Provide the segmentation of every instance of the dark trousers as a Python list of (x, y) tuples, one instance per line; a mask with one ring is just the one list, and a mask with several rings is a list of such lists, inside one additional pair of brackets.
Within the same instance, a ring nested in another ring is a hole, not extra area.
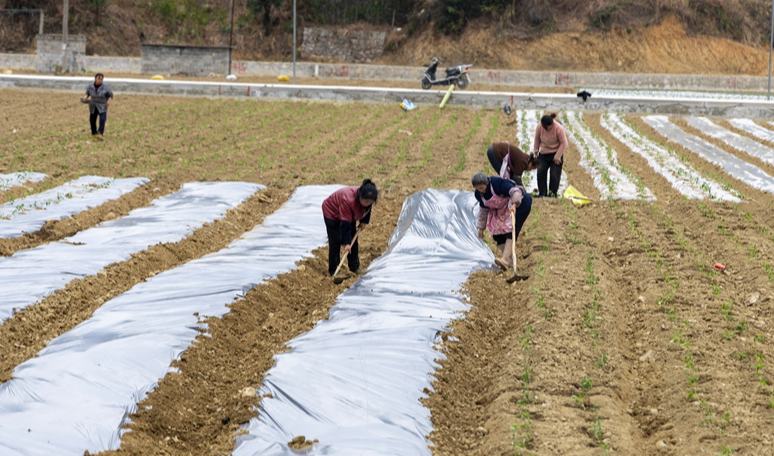
[[(563, 161), (558, 165), (554, 164), (553, 161), (555, 154), (541, 154), (538, 156), (537, 179), (538, 189), (540, 197), (548, 196), (550, 191), (550, 196), (557, 196), (561, 178)], [(549, 171), (550, 169), (550, 179), (547, 187), (546, 182)]]
[[(487, 150), (487, 157), (489, 161), (495, 172), (495, 175), (499, 176), (500, 172), (503, 162), (503, 160), (498, 159), (494, 152), (493, 148), (491, 144)], [(522, 176), (512, 176), (511, 180), (522, 186)]]
[[(100, 113), (96, 110), (93, 112), (91, 112), (89, 118), (91, 130), (92, 135), (100, 134), (104, 134), (105, 126), (107, 118), (107, 112)], [(99, 128), (97, 128), (97, 118), (99, 118)]]
[[(342, 246), (341, 231), (341, 224), (351, 224), (350, 231), (354, 237), (355, 229), (355, 223), (339, 221), (325, 218), (325, 222), (328, 239), (329, 249), (328, 259), (329, 265), (329, 274), (333, 275), (341, 259), (340, 252)], [(358, 271), (360, 265), (358, 251), (358, 241), (355, 241), (347, 257), (349, 270), (354, 273)]]
[(516, 210), (515, 215), (515, 229), (516, 239), (514, 239), (514, 242), (518, 240), (519, 235), (531, 211), (532, 203), (532, 198), (530, 194), (525, 192), (524, 196), (520, 205)]

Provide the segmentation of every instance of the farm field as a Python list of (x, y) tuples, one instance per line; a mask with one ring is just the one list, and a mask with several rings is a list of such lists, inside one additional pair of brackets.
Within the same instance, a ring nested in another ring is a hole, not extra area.
[[(575, 112), (559, 114), (571, 135), (565, 170), (571, 184), (595, 202), (579, 209), (566, 200), (536, 199), (518, 244), (519, 266), (531, 279), (508, 285), (503, 274), (487, 269), (475, 271), (462, 287), (471, 307), (439, 340), (441, 358), (430, 389), (415, 392), (429, 411), (432, 448), (416, 453), (441, 455), (668, 454), (762, 455), (774, 452), (774, 213), (774, 128), (764, 121), (687, 118)], [(162, 243), (147, 241), (91, 272), (54, 288), (23, 308), (16, 306), (0, 319), (0, 382), (12, 388), (0, 388), (0, 423), (14, 408), (6, 404), (25, 372), (41, 366), (52, 342), (88, 331), (95, 317), (127, 301), (137, 289), (220, 251), (292, 206), (303, 187), (316, 196), (328, 184), (357, 185), (363, 178), (372, 177), (383, 191), (361, 245), (362, 271), (386, 252), (406, 199), (427, 188), (470, 190), (469, 177), (478, 170), (490, 170), (484, 152), (491, 141), (527, 143), (539, 113), (521, 111), (509, 118), (499, 111), (425, 107), (406, 113), (395, 104), (353, 104), (120, 96), (111, 109), (104, 143), (91, 140), (85, 110), (72, 94), (0, 90), (0, 173), (31, 171), (48, 175), (0, 190), (9, 220), (47, 207), (20, 206), (17, 202), (86, 176), (148, 179), (106, 201), (81, 207), (0, 241), (0, 286), (17, 292), (10, 261), (63, 243), (77, 257), (79, 238), (97, 230), (118, 235), (122, 220), (169, 217)], [(231, 455), (236, 440), (268, 395), (256, 394), (287, 344), (325, 321), (340, 295), (357, 288), (357, 276), (336, 286), (327, 275), (326, 249), (307, 228), (290, 229), (277, 220), (278, 232), (305, 239), (313, 253), (235, 297), (229, 307), (196, 316), (205, 326), (155, 385), (137, 393), (139, 402), (122, 437), (81, 449), (104, 454)], [(192, 221), (179, 215), (191, 229), (174, 231), (173, 211), (162, 202), (197, 189), (185, 185), (211, 181), (214, 210)], [(39, 271), (60, 271), (56, 257), (40, 255)], [(306, 226), (309, 209), (301, 203), (291, 219)], [(52, 205), (77, 204), (72, 193), (58, 193)], [(143, 368), (126, 364), (127, 378)], [(77, 415), (88, 415), (91, 402), (84, 402)], [(29, 454), (8, 445), (9, 454)], [(158, 211), (139, 218), (136, 210)], [(378, 269), (368, 275), (378, 282)]]

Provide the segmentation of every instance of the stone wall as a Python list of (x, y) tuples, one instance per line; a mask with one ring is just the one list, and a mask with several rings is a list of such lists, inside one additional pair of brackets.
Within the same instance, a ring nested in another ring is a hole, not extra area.
[(39, 34), (36, 38), (36, 45), (37, 59), (35, 69), (40, 72), (58, 73), (61, 72), (80, 72), (84, 71), (82, 58), (85, 54), (86, 46), (86, 37), (83, 35), (69, 35), (66, 44), (63, 35), (59, 34)]
[(356, 62), (369, 62), (382, 55), (387, 35), (385, 31), (350, 30), (325, 27), (304, 27), (301, 54), (308, 58), (317, 58)]
[(142, 44), (142, 50), (141, 69), (143, 73), (152, 74), (158, 73), (165, 74), (179, 74), (197, 76), (206, 76), (212, 74), (220, 74), (225, 75), (228, 71), (228, 65), (229, 47), (221, 47), (187, 46), (175, 45)]
[[(676, 90), (753, 91), (767, 91), (767, 77), (756, 76), (669, 74), (595, 73), (542, 71), (492, 70), (475, 69), (471, 72), (474, 91), (479, 84), (492, 84), (517, 87), (628, 88), (642, 88)], [(303, 78), (340, 79), (390, 81), (415, 81), (418, 87), (424, 67), (418, 67), (358, 64), (350, 63), (327, 63), (297, 62), (297, 76)], [(139, 57), (82, 56), (78, 60), (83, 70), (89, 73), (100, 71), (106, 73), (172, 73), (165, 71), (144, 71)], [(232, 73), (242, 76), (266, 76), (275, 77), (281, 74), (292, 75), (292, 66), (290, 62), (237, 61), (232, 64)], [(38, 56), (31, 54), (0, 54), (0, 70), (22, 70), (35, 69)], [(221, 67), (211, 73), (225, 74), (227, 63), (227, 52)]]

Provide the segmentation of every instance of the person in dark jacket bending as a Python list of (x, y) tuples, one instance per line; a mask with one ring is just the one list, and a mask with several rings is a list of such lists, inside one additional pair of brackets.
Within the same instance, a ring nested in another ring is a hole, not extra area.
[[(511, 242), (516, 242), (523, 226), (531, 210), (532, 198), (523, 186), (517, 184), (510, 180), (494, 176), (489, 177), (482, 173), (478, 173), (472, 177), (472, 184), (475, 189), (475, 197), (479, 204), (480, 209), (477, 221), (478, 237), (483, 238), (485, 228), (489, 231), (497, 245), (497, 256), (495, 260), (496, 264), (504, 270), (508, 269), (513, 263)], [(511, 213), (515, 213), (515, 239), (513, 235)]]
[(522, 180), (522, 174), (526, 171), (530, 171), (537, 168), (538, 162), (535, 155), (524, 153), (518, 146), (505, 142), (498, 142), (490, 145), (487, 150), (487, 157), (495, 172), (499, 177), (513, 180), (519, 185), (523, 185)]
[(355, 241), (351, 248), (349, 246), (356, 232), (363, 229), (369, 223), (373, 205), (378, 200), (378, 191), (376, 185), (369, 179), (365, 179), (359, 187), (346, 187), (338, 190), (325, 199), (322, 205), (323, 214), (329, 243), (329, 253), (328, 258), (330, 275), (334, 274), (343, 254), (347, 256), (349, 271), (356, 273), (359, 268), (358, 241)]

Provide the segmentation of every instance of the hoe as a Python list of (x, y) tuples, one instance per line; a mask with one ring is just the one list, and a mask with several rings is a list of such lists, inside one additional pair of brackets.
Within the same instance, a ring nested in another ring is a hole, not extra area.
[[(349, 277), (349, 275), (339, 277), (338, 274), (348, 256), (349, 255), (343, 255), (333, 275), (333, 280), (334, 284), (338, 284), (342, 283), (345, 279)], [(350, 250), (356, 241), (362, 229), (358, 229), (349, 245)]]
[(517, 281), (523, 281), (528, 279), (530, 275), (518, 275), (516, 268), (517, 264), (516, 249), (515, 216), (515, 212), (511, 212), (512, 232), (512, 251), (513, 271), (513, 275), (506, 279), (507, 283), (513, 283)]

